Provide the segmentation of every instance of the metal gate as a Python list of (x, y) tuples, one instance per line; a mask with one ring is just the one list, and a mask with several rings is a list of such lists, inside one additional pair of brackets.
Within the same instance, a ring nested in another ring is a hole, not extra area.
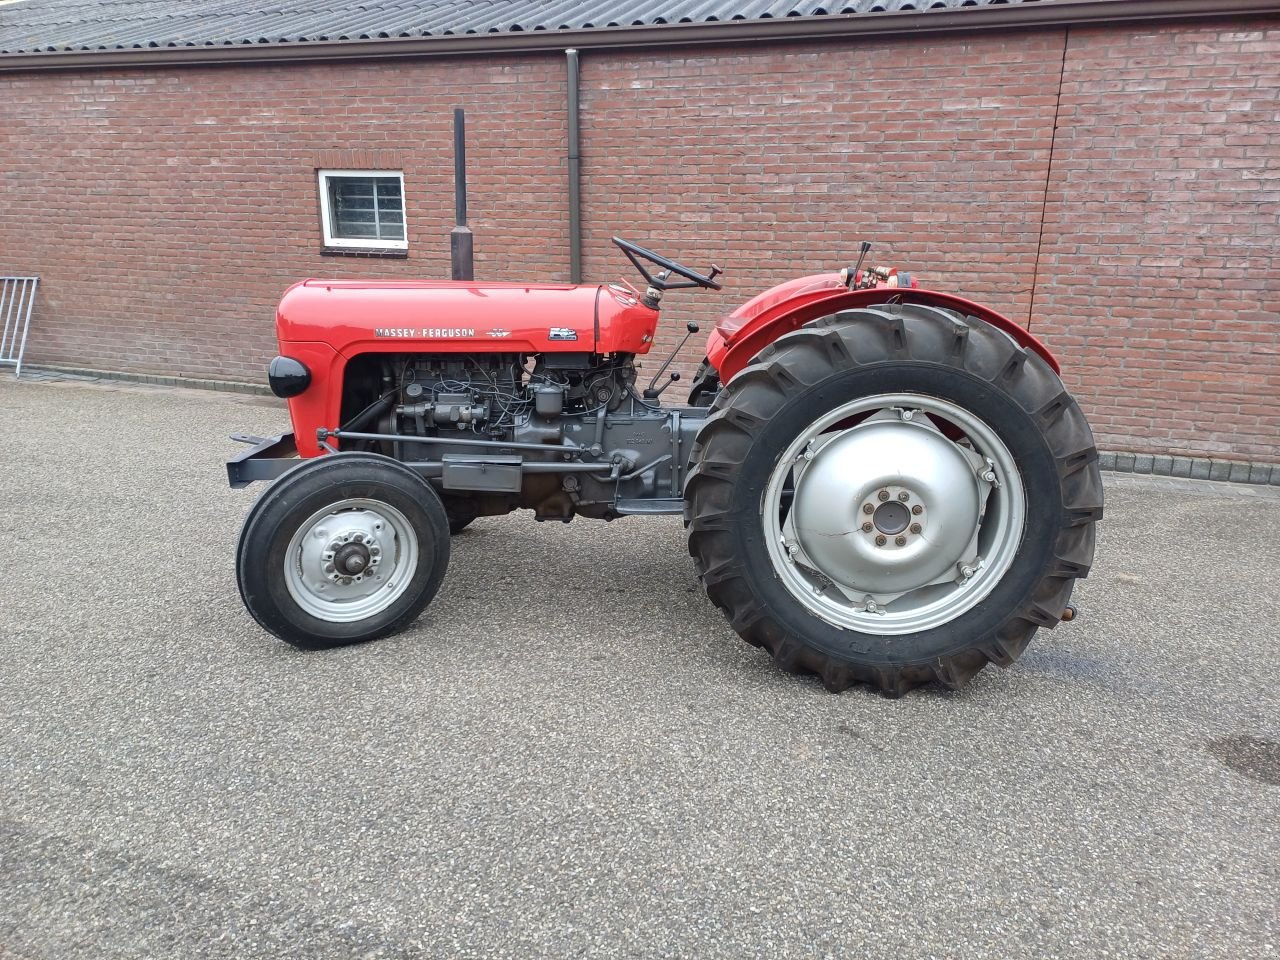
[(3, 324), (3, 332), (0, 336), (0, 364), (16, 365), (15, 377), (20, 377), (22, 360), (39, 277), (0, 277), (0, 320)]

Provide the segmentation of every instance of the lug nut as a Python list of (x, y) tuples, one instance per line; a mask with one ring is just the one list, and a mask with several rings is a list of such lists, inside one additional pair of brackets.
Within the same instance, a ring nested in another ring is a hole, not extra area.
[(862, 512), (869, 515), (873, 513), (874, 509), (873, 505), (869, 503), (863, 505)]
[(903, 491), (898, 494), (898, 500), (904, 502), (908, 501), (910, 499), (910, 495), (907, 491)]
[(862, 531), (870, 533), (873, 529), (873, 524), (870, 522), (865, 522), (862, 526)]
[(922, 529), (921, 525), (918, 523), (912, 523), (909, 529), (911, 533), (915, 534), (919, 534)]
[(900, 535), (895, 538), (895, 543), (897, 546), (901, 546), (905, 545), (907, 537)]
[(890, 492), (886, 489), (881, 489), (878, 494), (878, 499), (881, 501), (887, 501), (890, 497)]
[(878, 546), (884, 546), (886, 542), (886, 537), (882, 535), (878, 535), (875, 539), (875, 544)]
[(923, 507), (919, 504), (915, 504), (911, 509), (914, 515), (920, 515), (923, 511)]

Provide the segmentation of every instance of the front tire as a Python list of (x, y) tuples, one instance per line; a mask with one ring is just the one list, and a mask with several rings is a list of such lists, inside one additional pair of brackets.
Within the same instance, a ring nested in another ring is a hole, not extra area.
[(437, 593), (449, 560), (449, 522), (439, 496), (425, 479), (391, 458), (365, 453), (341, 453), (308, 461), (282, 477), (257, 500), (242, 529), (237, 558), (237, 581), (246, 609), (265, 630), (300, 648), (315, 649), (366, 641), (397, 632), (414, 620)]
[(1038, 627), (1057, 625), (1076, 579), (1087, 575), (1094, 551), (1094, 525), (1102, 511), (1101, 481), (1092, 434), (1078, 406), (1045, 361), (986, 324), (931, 307), (897, 304), (840, 313), (778, 339), (724, 389), (698, 436), (685, 492), (690, 553), (709, 596), (745, 640), (767, 649), (786, 670), (816, 673), (833, 692), (862, 681), (891, 696), (932, 681), (957, 689), (991, 661), (1006, 667), (1019, 656)]

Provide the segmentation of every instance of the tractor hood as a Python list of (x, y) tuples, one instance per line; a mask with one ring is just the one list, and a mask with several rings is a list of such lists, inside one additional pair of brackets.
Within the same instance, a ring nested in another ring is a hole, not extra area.
[(547, 343), (580, 344), (579, 349), (595, 349), (595, 303), (601, 289), (597, 285), (423, 282), (419, 280), (304, 280), (285, 293), (276, 316), (276, 333), (282, 343), (324, 342), (341, 354), (364, 349), (411, 349), (416, 352), (440, 348), (490, 349), (496, 346), (514, 352), (548, 348)]

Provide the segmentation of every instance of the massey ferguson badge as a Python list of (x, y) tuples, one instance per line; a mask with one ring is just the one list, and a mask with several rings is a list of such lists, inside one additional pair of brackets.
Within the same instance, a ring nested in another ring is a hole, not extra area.
[(441, 338), (470, 338), (475, 336), (475, 328), (442, 328), (438, 327), (418, 328), (391, 328), (379, 327), (374, 329), (375, 337), (424, 338), (432, 339)]

